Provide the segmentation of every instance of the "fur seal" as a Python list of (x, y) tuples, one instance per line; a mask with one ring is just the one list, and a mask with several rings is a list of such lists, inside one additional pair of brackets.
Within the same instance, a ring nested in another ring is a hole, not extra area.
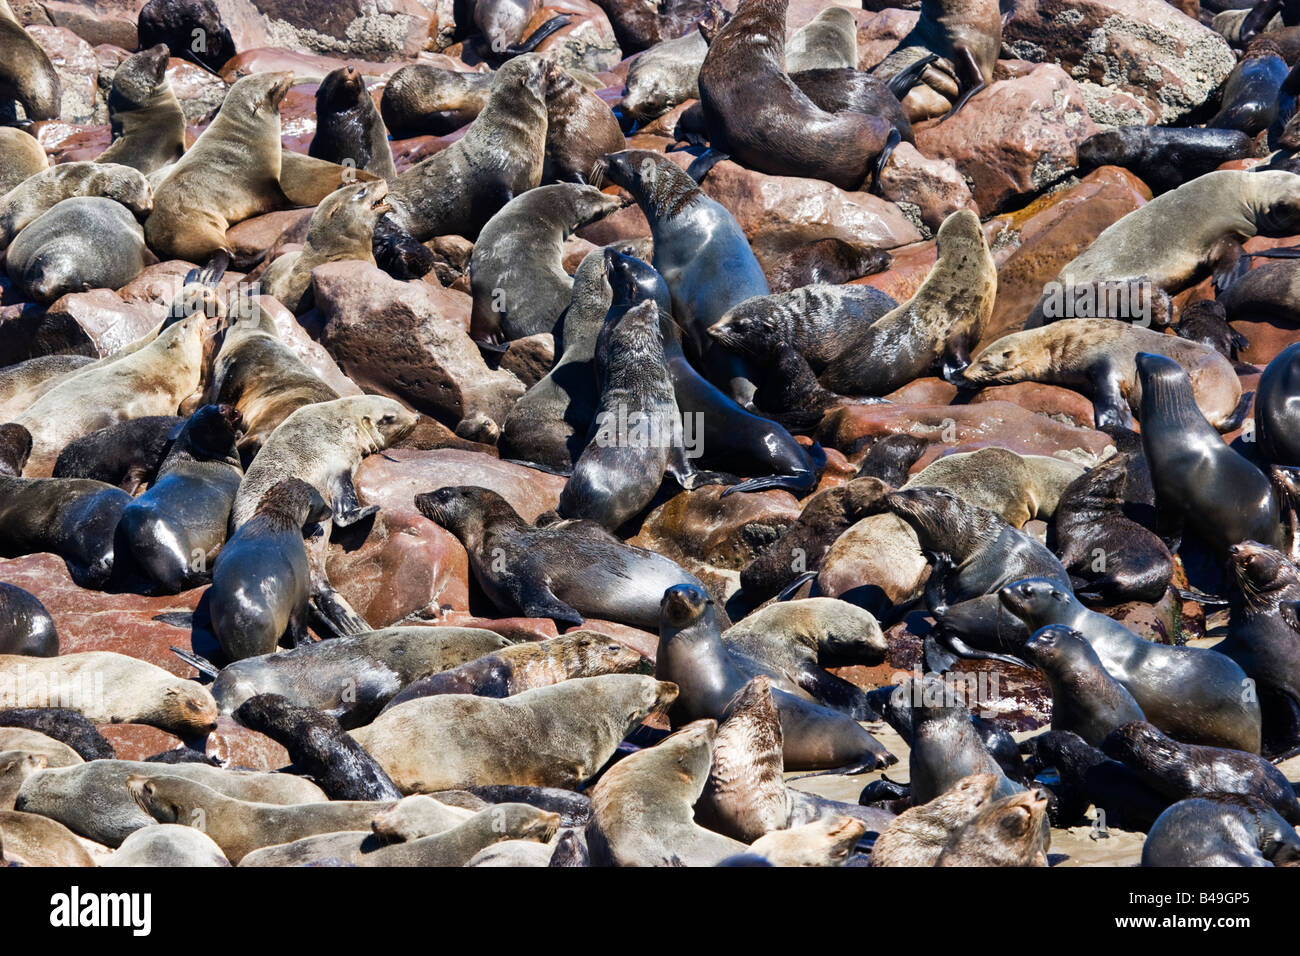
[(236, 864), (249, 853), (262, 847), (291, 842), (311, 835), (367, 828), (376, 813), (392, 808), (397, 801), (333, 799), (329, 801), (290, 805), (255, 803), (229, 797), (194, 780), (158, 775), (131, 774), (125, 784), (138, 806), (160, 823), (198, 826), (215, 841), (230, 862)]
[(1140, 720), (1124, 724), (1109, 734), (1100, 747), (1107, 756), (1122, 762), (1136, 773), (1141, 780), (1173, 801), (1216, 793), (1231, 793), (1253, 796), (1268, 804), (1293, 825), (1300, 822), (1300, 803), (1286, 777), (1269, 761), (1257, 755), (1227, 748), (1200, 746), (1176, 742), (1149, 723)]
[(1248, 686), (1246, 674), (1236, 662), (1212, 649), (1165, 645), (1147, 642), (1111, 618), (1085, 608), (1059, 583), (1031, 577), (1004, 587), (998, 594), (1004, 606), (1034, 631), (1049, 624), (1065, 624), (1082, 634), (1091, 645), (1105, 669), (1129, 691), (1149, 722), (1178, 739), (1191, 743), (1227, 747), (1258, 754), (1260, 747), (1259, 703), (1243, 693)]
[(165, 44), (159, 43), (125, 59), (114, 72), (108, 102), (112, 141), (109, 147), (95, 159), (97, 163), (116, 163), (131, 167), (147, 175), (179, 159), (185, 151), (185, 115), (166, 75), (169, 51)]
[(882, 435), (871, 444), (859, 467), (856, 478), (875, 477), (892, 488), (902, 487), (909, 479), (910, 469), (928, 448), (928, 443), (922, 438), (903, 432)]
[(1300, 397), (1300, 342), (1281, 350), (1269, 363), (1260, 377), (1255, 399), (1254, 420), (1259, 452), (1263, 460), (1271, 464), (1294, 466), (1300, 465), (1300, 444), (1295, 437), (1300, 420), (1296, 416), (1297, 401)]
[(1169, 800), (1140, 780), (1136, 774), (1122, 763), (1106, 756), (1101, 750), (1086, 743), (1076, 734), (1066, 731), (1049, 731), (1030, 738), (1025, 745), (1028, 753), (1026, 764), (1032, 773), (1039, 774), (1048, 769), (1056, 769), (1058, 779), (1050, 788), (1054, 797), (1049, 806), (1049, 816), (1054, 827), (1070, 827), (1086, 820), (1085, 813), (1091, 805), (1104, 814), (1107, 825), (1133, 831), (1146, 831), (1169, 804)]
[(212, 572), (212, 585), (209, 594), (212, 631), (228, 661), (270, 653), (287, 632), (293, 647), (307, 642), (307, 607), (312, 585), (307, 549), (303, 543), (304, 528), (329, 517), (328, 506), (313, 487), (298, 478), (286, 478), (273, 485), (262, 497), (255, 512), (233, 531), (217, 556)]
[(441, 695), (412, 700), (381, 715), (374, 723), (354, 731), (352, 736), (376, 759), (404, 794), (495, 784), (517, 784), (575, 789), (594, 775), (614, 753), (620, 741), (651, 713), (660, 712), (676, 697), (676, 686), (647, 676), (616, 674), (568, 680), (500, 700), (472, 695)]
[(192, 61), (213, 73), (220, 73), (222, 66), (237, 53), (229, 28), (224, 24), (217, 0), (150, 0), (140, 10), (137, 26), (141, 48), (164, 43), (175, 57)]
[[(0, 709), (0, 728), (16, 728), (28, 733), (38, 733), (65, 745), (86, 761), (115, 758), (114, 748), (95, 728), (93, 724), (78, 712), (64, 708), (18, 708)], [(52, 761), (51, 766), (67, 765)]]
[(1127, 689), (1107, 672), (1086, 638), (1066, 625), (1049, 625), (1036, 631), (1021, 648), (1022, 656), (1047, 677), (1052, 693), (1052, 731), (1073, 731), (1089, 744), (1096, 746), (1112, 731), (1125, 724), (1143, 719), (1142, 711)]
[(329, 72), (315, 93), (317, 127), (307, 155), (334, 163), (365, 170), (391, 182), (397, 175), (388, 141), (388, 133), (378, 109), (366, 88), (364, 77), (354, 66), (348, 65)]
[[(574, 231), (601, 218), (622, 206), (618, 197), (605, 196), (596, 187), (570, 183), (560, 183), (533, 188), (509, 201), (484, 224), (470, 258), (469, 270), (472, 295), (471, 335), (478, 341), (512, 340), (540, 333), (552, 333), (575, 293), (575, 280), (562, 269), (563, 244)], [(577, 343), (565, 340), (565, 352)]]
[(231, 225), (282, 206), (285, 200), (279, 184), (282, 169), (279, 106), (293, 81), (291, 72), (255, 74), (241, 78), (228, 90), (216, 118), (178, 162), (166, 170), (165, 177), (155, 185), (154, 208), (143, 228), (150, 249), (161, 257), (203, 264), (220, 253), (228, 256), (231, 250), (225, 233)]
[(52, 386), (14, 420), (32, 435), (32, 453), (23, 473), (32, 477), (48, 477), (61, 451), (73, 440), (125, 420), (153, 415), (173, 415), (184, 400), (198, 393), (203, 356), (203, 335), (207, 319), (199, 313), (170, 325), (148, 343), (120, 357), (85, 368)]
[(49, 767), (49, 757), (44, 754), (18, 750), (0, 751), (0, 811), (12, 810), (14, 801), (23, 782), (36, 772)]
[(48, 56), (19, 22), (7, 0), (0, 0), (0, 46), (6, 53), (0, 72), (0, 104), (16, 101), (22, 108), (28, 120), (51, 120), (59, 118), (62, 90), (61, 81)]
[(1143, 845), (1141, 863), (1143, 867), (1191, 867), (1214, 866), (1256, 867), (1300, 864), (1300, 840), (1293, 827), (1271, 808), (1255, 798), (1236, 795), (1212, 795), (1183, 800), (1168, 808), (1153, 824)]
[(1133, 125), (1100, 132), (1089, 137), (1077, 147), (1080, 164), (1092, 167), (1115, 165), (1131, 170), (1158, 195), (1214, 170), (1227, 162), (1251, 156), (1251, 137), (1237, 129), (1151, 127)]
[(1032, 518), (1047, 520), (1052, 517), (1066, 488), (1083, 472), (1081, 466), (1057, 458), (1040, 455), (1022, 455), (1005, 448), (995, 446), (944, 455), (904, 481), (902, 490), (926, 487), (944, 488), (957, 495), (969, 504), (995, 512), (1014, 527), (1021, 528)]
[(0, 421), (10, 421), (31, 404), (45, 391), (73, 373), (95, 362), (90, 356), (78, 354), (50, 354), (37, 356), (0, 369)]
[(337, 719), (346, 730), (370, 722), (399, 689), (437, 673), (488, 656), (508, 646), (508, 642), (493, 631), (477, 628), (412, 626), (387, 628), (354, 637), (342, 637), (233, 662), (219, 670), (187, 653), (179, 656), (215, 677), (211, 690), (222, 714), (232, 713), (241, 703), (258, 694), (274, 694), (288, 699), (290, 703), (318, 710)]
[(784, 48), (786, 69), (792, 74), (805, 70), (824, 68), (856, 68), (858, 63), (857, 48), (857, 27), (852, 12), (842, 7), (832, 6), (824, 9), (795, 32), (786, 43)]
[(296, 766), (312, 777), (331, 800), (398, 800), (401, 795), (381, 766), (340, 726), (337, 720), (311, 708), (299, 706), (275, 694), (260, 694), (245, 701), (234, 712), (235, 719), (245, 726), (271, 737), (287, 749)]
[(230, 862), (210, 836), (190, 825), (160, 824), (142, 828), (130, 834), (110, 857), (98, 865), (105, 867), (229, 867)]
[[(678, 685), (680, 692), (670, 715), (675, 725), (704, 718), (724, 719), (732, 701), (749, 680), (722, 642), (712, 600), (700, 585), (677, 585), (664, 591), (655, 674)], [(790, 770), (838, 769), (844, 773), (861, 773), (894, 763), (897, 759), (850, 717), (777, 689), (773, 694), (781, 717), (784, 766)]]
[(456, 536), (466, 548), (474, 578), (487, 596), (505, 613), (521, 612), (528, 617), (548, 617), (558, 622), (580, 625), (586, 615), (651, 630), (658, 627), (660, 601), (666, 589), (680, 584), (699, 585), (695, 578), (669, 559), (650, 551), (628, 545), (595, 523), (587, 521), (563, 521), (536, 528), (528, 524), (496, 492), (473, 486), (451, 486), (415, 496), (418, 511)]
[(866, 243), (854, 242), (834, 236), (799, 245), (783, 255), (765, 269), (772, 294), (778, 294), (811, 285), (838, 285), (886, 270), (893, 261), (889, 253)]
[(938, 260), (913, 297), (873, 323), (853, 349), (828, 364), (817, 378), (824, 387), (845, 394), (883, 395), (938, 367), (945, 378), (952, 379), (969, 364), (969, 349), (979, 340), (991, 314), (997, 286), (996, 266), (975, 213), (962, 209), (948, 216), (937, 232)]
[(997, 779), (991, 795), (997, 799), (1022, 791), (1023, 787), (1006, 775), (972, 724), (970, 713), (954, 688), (934, 677), (920, 679), (906, 678), (890, 696), (902, 698), (910, 704), (911, 728), (909, 774), (912, 805), (918, 806), (927, 803), (958, 784), (962, 779), (974, 774), (991, 774)]
[(155, 259), (145, 245), (143, 232), (129, 209), (114, 200), (97, 196), (76, 196), (58, 202), (24, 228), (7, 248), (5, 261), (9, 277), (28, 299), (46, 305), (68, 293), (100, 288), (117, 289), (131, 281)]
[(77, 479), (34, 479), (18, 477), (31, 449), (31, 438), (20, 425), (8, 424), (0, 426), (0, 530), (0, 556), (13, 558), (43, 552), (53, 552), (64, 560), (70, 574), (79, 586), (98, 588), (107, 585), (114, 566), (114, 533), (119, 517), (131, 498), (120, 489), (97, 481)]
[(693, 821), (692, 806), (699, 800), (708, 780), (717, 725), (708, 719), (694, 721), (653, 747), (631, 754), (605, 773), (592, 790), (593, 816), (586, 833), (593, 864), (619, 866), (712, 865), (748, 849), (745, 844), (708, 830)]
[(990, 801), (998, 779), (997, 775), (985, 773), (964, 777), (953, 786), (926, 803), (906, 809), (876, 838), (871, 854), (871, 867), (931, 867), (936, 865), (941, 854), (957, 832), (973, 821), (980, 809)]
[(732, 306), (753, 296), (769, 294), (766, 279), (736, 220), (722, 205), (705, 195), (693, 179), (660, 153), (633, 149), (605, 156), (601, 174), (630, 193), (648, 218), (654, 242), (653, 266), (664, 279), (671, 293), (672, 313), (683, 330), (688, 347), (697, 356), (702, 356), (708, 378), (743, 407), (751, 403), (754, 387), (751, 374), (739, 356), (725, 354), (712, 347), (707, 332)]
[(1223, 84), (1219, 111), (1205, 124), (1209, 128), (1239, 130), (1251, 138), (1268, 129), (1277, 120), (1279, 94), (1290, 69), (1279, 48), (1266, 38), (1261, 38), (1250, 45)]
[(197, 781), (229, 797), (255, 802), (294, 805), (326, 800), (321, 790), (305, 778), (289, 774), (228, 770), (197, 763), (186, 763), (160, 768), (158, 764), (104, 758), (65, 768), (49, 768), (27, 778), (16, 799), (16, 810), (45, 816), (94, 841), (117, 848), (130, 833), (156, 822), (136, 804), (125, 782), (133, 774), (152, 776), (164, 769), (167, 776)]
[(1036, 788), (987, 802), (977, 813), (973, 820), (957, 832), (941, 853), (935, 865), (939, 867), (1005, 867), (1048, 866), (1047, 851), (1050, 844), (1050, 832), (1046, 815), (1048, 800), (1045, 789)]
[[(1221, 286), (1243, 265), (1241, 242), (1256, 235), (1279, 236), (1293, 235), (1300, 226), (1300, 176), (1284, 171), (1217, 170), (1206, 174), (1156, 198), (1107, 227), (1081, 254), (1066, 265), (1054, 280), (1055, 285), (1066, 289), (1129, 282), (1149, 283), (1162, 292), (1174, 294), (1213, 273)], [(1043, 313), (1046, 293), (1031, 313), (1024, 327), (1031, 330), (1050, 320)], [(1171, 223), (1176, 239), (1171, 241)]]
[(586, 183), (603, 155), (625, 148), (626, 143), (618, 120), (601, 97), (581, 83), (557, 63), (551, 62), (547, 67), (546, 85), (547, 127), (543, 181)]
[(678, 38), (688, 33), (698, 35), (694, 27), (708, 5), (704, 0), (671, 0), (655, 7), (625, 0), (601, 0), (597, 4), (606, 14), (613, 28), (616, 41), (624, 54), (655, 49), (663, 42)]
[(371, 830), (378, 838), (388, 843), (411, 841), (452, 829), (473, 816), (475, 811), (447, 804), (423, 793), (404, 797), (391, 807), (376, 814), (371, 820)]
[(998, 589), (1026, 577), (1047, 579), (1069, 591), (1069, 576), (1055, 556), (1033, 536), (1013, 527), (995, 513), (969, 504), (948, 489), (920, 486), (890, 493), (884, 500), (888, 508), (916, 531), (922, 550), (936, 556), (925, 592), (926, 601), (939, 624), (941, 640), (959, 654), (968, 655), (972, 646), (980, 654), (1013, 652), (1029, 634), (999, 602)]
[(59, 454), (52, 470), (52, 477), (91, 479), (120, 487), (130, 493), (151, 482), (172, 441), (169, 437), (177, 426), (183, 425), (186, 419), (173, 415), (158, 415), (132, 419), (100, 429), (68, 443)]
[[(0, 678), (8, 687), (6, 704), (21, 706), (53, 706), (74, 710), (95, 723), (144, 723), (183, 737), (204, 737), (216, 727), (217, 709), (209, 691), (194, 682), (180, 679), (149, 662), (110, 652), (80, 652), (45, 658), (0, 654)], [(27, 703), (27, 697), (44, 699)]]
[(843, 866), (867, 830), (861, 821), (847, 817), (826, 817), (809, 823), (769, 832), (754, 842), (750, 848), (750, 854), (767, 861), (770, 865), (782, 867), (817, 866)]
[(1064, 490), (1053, 515), (1057, 555), (1073, 580), (1075, 595), (1114, 606), (1132, 600), (1154, 603), (1166, 593), (1174, 572), (1173, 559), (1167, 547), (1157, 535), (1125, 514), (1125, 490), (1131, 458), (1126, 454), (1118, 454), (1077, 478)]
[(385, 200), (388, 190), (387, 184), (381, 180), (345, 186), (327, 196), (316, 208), (310, 219), (303, 249), (280, 256), (263, 273), (262, 282), (267, 292), (295, 314), (303, 313), (314, 304), (311, 280), (312, 269), (329, 262), (351, 260), (375, 263), (372, 247), (376, 222), (391, 208)]
[(44, 150), (40, 143), (35, 137), (20, 129), (13, 127), (0, 127), (0, 193), (0, 197), (30, 177), (48, 168), (49, 162)]
[(886, 483), (874, 478), (856, 478), (845, 484), (821, 491), (806, 500), (798, 518), (782, 532), (780, 536), (741, 570), (740, 583), (747, 599), (754, 605), (776, 595), (801, 576), (820, 569), (825, 556), (836, 539), (862, 518), (883, 511), (882, 497), (891, 489)]
[(873, 171), (882, 168), (898, 138), (890, 123), (880, 117), (854, 113), (829, 114), (817, 107), (786, 73), (784, 36), (788, 0), (741, 0), (734, 16), (714, 35), (699, 73), (700, 99), (711, 144), (728, 152), (744, 166), (768, 174), (823, 179), (844, 190), (859, 190)]
[(1095, 424), (1100, 428), (1113, 424), (1132, 428), (1132, 413), (1140, 412), (1143, 392), (1135, 358), (1141, 353), (1162, 355), (1178, 363), (1189, 374), (1197, 407), (1209, 422), (1221, 431), (1235, 428), (1242, 387), (1231, 362), (1210, 347), (1176, 336), (1171, 336), (1111, 318), (1081, 318), (1056, 321), (1047, 326), (1006, 335), (984, 348), (965, 371), (965, 381), (977, 386), (1032, 381), (1063, 386), (1083, 392), (1093, 403)]
[(1229, 547), (1230, 562), (1236, 586), (1231, 605), (1227, 638), (1213, 648), (1237, 663), (1253, 683), (1263, 716), (1264, 752), (1270, 754), (1286, 752), (1300, 743), (1300, 669), (1300, 636), (1283, 610), (1285, 603), (1300, 599), (1300, 571), (1277, 550), (1248, 540)]
[(420, 241), (452, 233), (474, 241), (485, 224), (508, 200), (540, 184), (544, 160), (546, 136), (546, 62), (536, 54), (513, 58), (496, 72), (489, 101), (460, 140), (398, 175), (392, 182), (388, 200), (394, 208), (387, 216), (404, 231)]
[(1141, 410), (1142, 440), (1156, 493), (1157, 517), (1161, 527), (1156, 530), (1185, 528), (1208, 545), (1218, 561), (1226, 561), (1230, 545), (1249, 540), (1277, 546), (1283, 544), (1280, 507), (1269, 479), (1245, 458), (1229, 447), (1198, 409), (1189, 376), (1177, 362), (1160, 354), (1138, 353), (1136, 363), (1143, 394)]
[(152, 208), (152, 194), (144, 175), (130, 167), (103, 160), (92, 162), (76, 162), (60, 164), (32, 175), (0, 197), (0, 248), (10, 245), (25, 228), (66, 199), (77, 197), (100, 197), (113, 200), (138, 217), (146, 216)]
[(667, 364), (658, 304), (649, 301), (624, 309), (612, 310), (596, 342), (595, 369), (601, 392), (590, 438), (560, 496), (557, 512), (566, 519), (588, 519), (612, 531), (643, 511), (657, 493), (678, 437), (681, 420)]
[(636, 671), (645, 663), (641, 655), (629, 647), (595, 631), (577, 631), (552, 639), (534, 643), (528, 642), (507, 647), (485, 656), (409, 683), (384, 706), (385, 712), (409, 700), (440, 694), (472, 694), (489, 697), (502, 698), (570, 679)]
[(885, 79), (892, 77), (929, 53), (937, 54), (942, 60), (926, 73), (926, 82), (937, 92), (953, 102), (948, 117), (959, 112), (972, 96), (986, 88), (991, 81), (1002, 42), (1002, 14), (998, 0), (921, 0), (921, 17), (912, 29), (874, 70)]
[(115, 553), (120, 561), (127, 556), (164, 592), (175, 593), (208, 579), (208, 565), (225, 541), (230, 508), (243, 475), (235, 445), (242, 421), (233, 405), (205, 405), (175, 430), (170, 450), (157, 468), (156, 478), (147, 491), (124, 508), (116, 533)]
[(36, 814), (10, 811), (0, 811), (0, 866), (15, 865), (53, 867), (92, 867), (98, 865), (87, 842), (59, 823)]
[(56, 627), (46, 608), (36, 596), (15, 585), (0, 582), (0, 654), (51, 657), (58, 655), (59, 641)]
[(633, 59), (626, 78), (619, 109), (627, 123), (646, 124), (690, 99), (699, 99), (698, 74), (709, 48), (707, 42), (697, 29), (675, 39), (667, 39), (639, 54)]
[(1238, 358), (1238, 354), (1246, 349), (1250, 343), (1246, 337), (1232, 328), (1228, 323), (1224, 306), (1216, 300), (1201, 300), (1183, 309), (1174, 328), (1174, 332), (1181, 337), (1212, 348), (1225, 358), (1232, 360)]
[(425, 63), (414, 63), (402, 67), (393, 73), (385, 85), (380, 104), (380, 113), (385, 126), (395, 139), (426, 135), (442, 136), (451, 133), (472, 122), (487, 104), (494, 76), (492, 72), (463, 72), (435, 67)]

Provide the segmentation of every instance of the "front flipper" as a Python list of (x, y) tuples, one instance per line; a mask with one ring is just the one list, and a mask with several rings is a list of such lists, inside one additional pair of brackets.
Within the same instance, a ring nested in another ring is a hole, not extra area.
[(585, 621), (580, 613), (554, 595), (548, 584), (540, 580), (526, 580), (520, 579), (517, 584), (515, 598), (526, 617), (541, 618), (548, 618), (558, 623), (580, 625)]
[(729, 473), (714, 471), (702, 471), (695, 468), (693, 461), (686, 453), (685, 446), (673, 445), (670, 449), (668, 462), (665, 470), (679, 485), (682, 489), (688, 491), (708, 485), (734, 485), (741, 481), (738, 477)]
[(1092, 398), (1095, 424), (1098, 429), (1113, 427), (1133, 428), (1134, 422), (1129, 404), (1122, 391), (1121, 378), (1117, 369), (1110, 364), (1104, 363), (1092, 374)]
[(887, 137), (884, 145), (873, 166), (871, 177), (871, 182), (868, 192), (875, 195), (881, 195), (881, 182), (884, 170), (893, 153), (902, 140), (901, 134), (897, 127), (892, 127)]
[(333, 501), (333, 522), (340, 527), (347, 527), (379, 512), (379, 505), (364, 506), (360, 503), (350, 471), (344, 472), (334, 478), (331, 489)]
[(799, 575), (789, 583), (785, 585), (775, 598), (775, 603), (778, 603), (790, 600), (803, 584), (817, 578), (819, 573), (818, 571), (805, 571)]
[(973, 52), (968, 48), (962, 48), (957, 51), (957, 56), (953, 62), (957, 72), (959, 81), (965, 88), (949, 113), (945, 115), (940, 122), (944, 122), (956, 116), (972, 97), (986, 88), (986, 83), (975, 60)]
[(858, 721), (877, 721), (883, 718), (872, 706), (865, 691), (855, 685), (820, 668), (809, 668), (790, 676), (797, 685), (823, 704), (847, 715)]
[(977, 659), (997, 661), (1025, 668), (1032, 669), (1028, 664), (1021, 659), (1014, 656), (972, 648), (949, 630), (942, 628), (940, 638), (952, 652), (962, 659)]
[(883, 775), (877, 780), (873, 781), (865, 787), (858, 797), (858, 804), (864, 806), (881, 802), (905, 799), (910, 799), (911, 791), (911, 783), (896, 782)]
[(1231, 236), (1225, 236), (1214, 243), (1208, 255), (1216, 296), (1220, 296), (1250, 271), (1250, 261), (1239, 240)]
[(817, 478), (813, 472), (802, 472), (789, 475), (776, 475), (747, 479), (729, 487), (722, 494), (722, 498), (736, 492), (754, 492), (776, 488), (785, 489), (797, 492), (809, 491), (815, 484)]
[(719, 163), (730, 158), (729, 154), (713, 148), (709, 148), (692, 162), (686, 170), (687, 174), (698, 184), (702, 182), (712, 168)]
[(887, 85), (891, 94), (901, 102), (915, 85), (920, 82), (925, 69), (932, 63), (939, 59), (938, 55), (932, 53), (916, 61), (901, 71), (888, 81)]

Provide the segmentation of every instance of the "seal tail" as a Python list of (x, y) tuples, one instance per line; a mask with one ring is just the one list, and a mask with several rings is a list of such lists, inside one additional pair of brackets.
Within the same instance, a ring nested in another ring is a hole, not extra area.
[(505, 48), (503, 53), (508, 56), (514, 56), (533, 52), (540, 43), (568, 24), (570, 18), (566, 13), (552, 18), (542, 25), (527, 38), (519, 43)]
[(199, 671), (201, 675), (213, 679), (219, 675), (221, 669), (207, 659), (195, 653), (178, 648), (170, 645), (169, 649), (181, 659)]
[(938, 54), (930, 54), (916, 61), (901, 71), (888, 81), (887, 85), (890, 93), (901, 102), (910, 91), (920, 80), (926, 68), (932, 63), (939, 59)]

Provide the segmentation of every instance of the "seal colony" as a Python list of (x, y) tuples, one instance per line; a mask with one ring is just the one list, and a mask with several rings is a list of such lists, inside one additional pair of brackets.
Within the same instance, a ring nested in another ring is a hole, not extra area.
[[(241, 0), (258, 18), (206, 0), (153, 0), (140, 10), (135, 49), (117, 49), (87, 16), (58, 27), (22, 23), (38, 5), (0, 2), (0, 861), (26, 866), (1045, 866), (1068, 862), (1267, 866), (1300, 862), (1300, 322), (1300, 121), (1296, 117), (1299, 4), (1270, 0), (1230, 15), (1165, 3), (1139, 36), (1110, 37), (1138, 0), (1118, 0), (1102, 25), (1076, 0), (1052, 10), (980, 0), (885, 4), (609, 0), (555, 7), (528, 0), (401, 6), (420, 42), (398, 45), (346, 5), (329, 7), (330, 56), (293, 30), (252, 31), (272, 5)], [(1126, 52), (1113, 96), (1099, 103), (1078, 57), (1113, 41)]]

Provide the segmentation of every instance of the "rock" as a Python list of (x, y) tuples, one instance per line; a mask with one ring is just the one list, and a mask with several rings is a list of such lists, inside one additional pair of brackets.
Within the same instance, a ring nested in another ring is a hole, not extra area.
[(915, 380), (885, 396), (889, 401), (901, 404), (948, 405), (956, 397), (958, 389), (955, 385), (935, 376), (930, 376)]
[(110, 44), (128, 50), (134, 50), (138, 47), (137, 22), (139, 8), (144, 5), (143, 0), (60, 0), (40, 0), (36, 2), (13, 1), (10, 5), (22, 23), (66, 28), (91, 45)]
[(150, 331), (165, 318), (167, 311), (164, 305), (139, 302), (126, 302), (115, 292), (105, 289), (97, 289), (87, 292), (66, 294), (52, 303), (46, 313), (47, 320), (60, 321), (65, 317), (79, 326), (91, 341), (100, 357), (110, 355)]
[(28, 28), (28, 32), (49, 57), (61, 84), (60, 121), (68, 123), (107, 123), (107, 109), (103, 106), (101, 115), (97, 115), (98, 63), (91, 45), (65, 27), (36, 25)]
[(167, 78), (181, 106), (187, 123), (196, 124), (207, 121), (220, 107), (228, 87), (227, 83), (220, 77), (187, 60), (170, 58), (166, 72)]
[(775, 490), (722, 496), (726, 486), (710, 485), (691, 491), (682, 491), (652, 511), (645, 519), (638, 534), (628, 543), (655, 551), (679, 563), (695, 560), (720, 569), (739, 571), (776, 540), (798, 516), (800, 510), (797, 500), (787, 491)]
[(529, 388), (549, 373), (555, 361), (555, 349), (554, 336), (550, 333), (539, 333), (509, 342), (509, 349), (501, 356), (500, 367), (512, 373), (524, 384), (525, 388)]
[(622, 53), (615, 38), (613, 28), (603, 10), (588, 0), (546, 0), (546, 4), (534, 17), (524, 32), (524, 37), (556, 15), (567, 14), (570, 18), (568, 23), (538, 46), (537, 52), (552, 58), (566, 69), (596, 73), (616, 67), (622, 58)]
[(454, 449), (420, 450), (396, 448), (367, 457), (355, 474), (357, 490), (363, 502), (400, 512), (415, 512), (414, 495), (452, 485), (474, 485), (498, 492), (526, 521), (534, 522), (541, 513), (556, 509), (566, 478), (497, 459), (484, 454)]
[(40, 124), (38, 136), (52, 164), (76, 161), (92, 161), (111, 144), (111, 127), (106, 125), (81, 126), (54, 121)]
[(119, 760), (141, 760), (159, 753), (185, 746), (181, 739), (165, 731), (143, 724), (126, 723), (98, 725), (97, 729), (109, 742), (113, 747)]
[(1228, 43), (1214, 31), (1159, 0), (1019, 0), (1003, 26), (1003, 47), (1022, 60), (1059, 63), (1075, 80), (1085, 80), (1127, 93), (1144, 102), (1154, 111), (1161, 125), (1173, 125), (1207, 100), (1236, 64)]
[(361, 389), (343, 373), (325, 347), (312, 339), (291, 312), (271, 296), (257, 296), (256, 303), (272, 317), (278, 335), (304, 364), (342, 397), (364, 394)]
[(1061, 68), (1052, 63), (1038, 66), (1022, 77), (997, 81), (971, 99), (961, 113), (937, 123), (929, 122), (916, 130), (917, 148), (927, 157), (951, 160), (972, 185), (975, 202), (984, 214), (999, 211), (1019, 197), (1039, 191), (1077, 167), (1077, 145), (1099, 130), (1086, 111), (1081, 89)]
[(914, 27), (919, 17), (919, 10), (891, 9), (883, 10), (870, 17), (864, 25), (860, 23), (857, 33), (858, 69), (868, 70), (880, 63)]
[[(468, 611), (468, 557), (457, 538), (414, 510), (382, 509), (374, 522), (366, 522), (357, 529), (337, 529), (326, 564), (329, 577), (343, 596), (373, 628), (385, 627), (414, 618), (437, 618), (447, 610)], [(355, 540), (362, 531), (365, 535), (361, 542)]]
[[(232, 261), (235, 266), (241, 268), (249, 267), (271, 249), (287, 242), (304, 243), (313, 209), (295, 209), (277, 211), (261, 215), (243, 221), (227, 229), (226, 238), (233, 252)], [(267, 262), (272, 258), (268, 254)]]
[(964, 208), (978, 212), (966, 182), (950, 161), (926, 159), (911, 144), (904, 142), (899, 145), (892, 155), (881, 176), (881, 196), (897, 204), (916, 226), (924, 226), (927, 233), (936, 230), (951, 213)]
[(508, 371), (489, 369), (467, 332), (470, 298), (427, 282), (395, 280), (373, 265), (355, 260), (325, 264), (312, 271), (317, 309), (324, 321), (320, 339), (348, 376), (367, 390), (394, 397), (449, 424), (480, 415), (499, 423), (525, 390), (523, 384)]
[(1031, 382), (1024, 382), (1011, 385), (993, 386), (982, 389), (969, 400), (969, 404), (976, 405), (991, 402), (1008, 402), (1035, 413), (1045, 415), (1058, 421), (1084, 428), (1091, 428), (1095, 419), (1092, 404), (1086, 397), (1068, 388)]
[[(181, 260), (169, 260), (145, 268), (136, 278), (118, 290), (117, 294), (127, 303), (148, 302), (168, 308), (183, 285), (186, 276), (196, 265)], [(245, 275), (234, 271), (226, 271), (218, 285), (218, 290), (225, 301), (230, 302), (240, 290)]]
[(238, 50), (245, 50), (257, 46), (270, 46), (309, 53), (376, 60), (412, 58), (425, 48), (437, 26), (429, 10), (416, 0), (336, 0), (326, 5), (290, 0), (251, 0), (255, 16), (233, 23), (228, 22)]
[(0, 337), (5, 343), (5, 364), (21, 362), (34, 357), (59, 353), (68, 353), (99, 357), (94, 343), (73, 317), (65, 313), (52, 316), (34, 304), (0, 306)]
[(291, 760), (286, 749), (271, 738), (238, 723), (231, 716), (219, 716), (216, 730), (210, 733), (206, 742), (206, 753), (228, 768), (241, 768), (266, 772), (273, 772), (289, 765)]

